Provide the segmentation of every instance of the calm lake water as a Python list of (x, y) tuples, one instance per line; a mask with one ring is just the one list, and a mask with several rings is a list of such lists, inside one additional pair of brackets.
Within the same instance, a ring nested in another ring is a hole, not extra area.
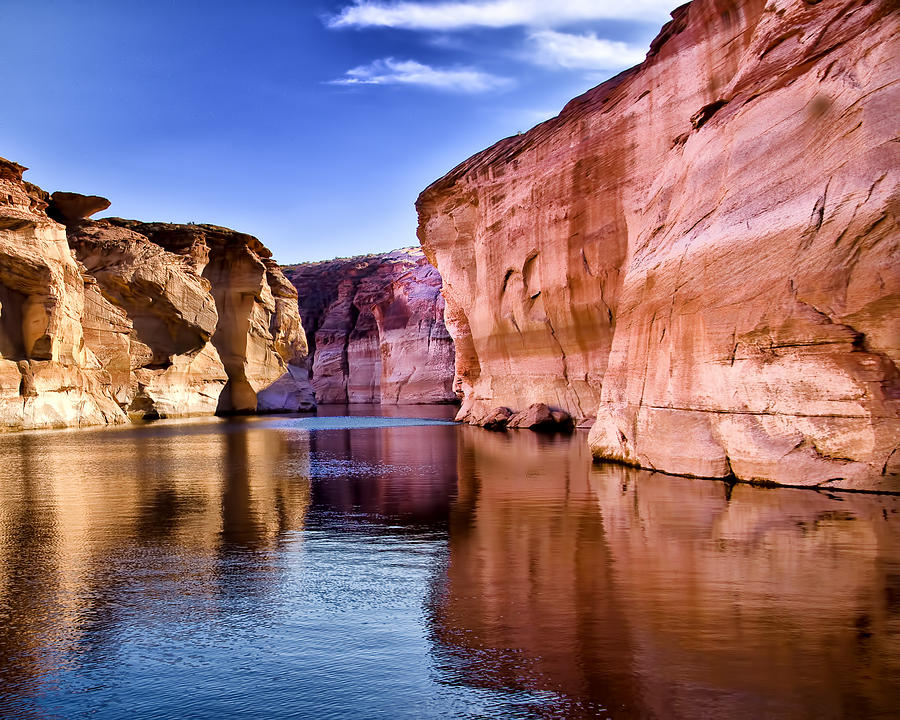
[[(671, 477), (614, 466), (592, 466), (583, 434), (554, 438), (523, 431), (502, 434), (437, 422), (325, 417), (309, 419), (282, 417), (159, 423), (110, 429), (0, 435), (0, 716), (14, 718), (862, 718), (897, 717), (900, 705), (900, 498), (753, 487)], [(380, 408), (352, 408), (356, 415), (381, 414)], [(437, 420), (453, 411), (423, 408)]]

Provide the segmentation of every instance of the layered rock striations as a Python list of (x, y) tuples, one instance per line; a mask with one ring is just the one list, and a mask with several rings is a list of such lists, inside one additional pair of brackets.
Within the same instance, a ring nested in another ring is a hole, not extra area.
[(305, 375), (306, 342), (299, 315), (296, 292), (257, 238), (216, 226), (148, 223), (112, 218), (92, 222), (87, 216), (109, 205), (105, 199), (61, 192), (50, 196), (21, 179), (22, 167), (3, 160), (0, 164), (0, 252), (3, 262), (0, 271), (0, 390), (2, 397), (0, 428), (10, 429), (123, 422), (129, 417), (147, 418), (263, 411), (296, 411), (314, 407)]
[(82, 319), (85, 309), (85, 285), (81, 269), (69, 250), (64, 227), (49, 218), (45, 212), (49, 198), (41, 189), (22, 180), (23, 167), (0, 158), (0, 429), (99, 424), (124, 421), (124, 415), (112, 397), (109, 376), (98, 359), (86, 345)]
[(444, 303), (441, 293), (441, 277), (418, 248), (407, 248), (383, 254), (288, 266), (282, 270), (299, 291), (302, 320), (310, 339), (309, 369), (312, 386), (318, 403), (362, 403), (417, 404), (456, 402), (457, 397), (453, 389), (454, 347), (443, 321)]
[(594, 456), (672, 473), (798, 484), (899, 490), (898, 358), (900, 354), (898, 246), (898, 44), (900, 16), (893, 2), (842, 0), (816, 4), (791, 0), (697, 0), (676, 10), (642, 63), (569, 103), (559, 116), (468, 159), (422, 193), (418, 202), (422, 248), (443, 276), (447, 323), (457, 347), (457, 380), (464, 395), (460, 418), (478, 423), (499, 405), (518, 410), (542, 401), (582, 419), (597, 416), (589, 437)]
[(200, 367), (184, 369), (188, 376), (197, 376), (196, 402), (209, 403), (206, 383), (212, 376), (212, 366), (219, 366), (215, 380), (222, 386), (213, 396), (213, 410), (222, 413), (311, 409), (313, 403), (305, 379), (306, 341), (299, 315), (296, 292), (262, 243), (252, 236), (217, 226), (147, 223), (113, 218), (94, 222), (84, 221), (69, 226), (69, 240), (78, 258), (98, 280), (105, 293), (128, 312), (141, 336), (154, 352), (149, 368), (177, 366), (176, 357)]

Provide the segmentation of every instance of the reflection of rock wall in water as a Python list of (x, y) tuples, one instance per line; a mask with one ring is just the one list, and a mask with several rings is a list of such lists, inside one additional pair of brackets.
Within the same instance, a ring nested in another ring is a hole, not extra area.
[[(314, 406), (305, 376), (306, 345), (293, 287), (283, 276), (268, 250), (254, 237), (216, 226), (143, 223), (115, 218), (92, 222), (84, 216), (104, 206), (101, 198), (56, 192), (52, 197), (22, 179), (22, 167), (0, 159), (0, 368), (0, 429), (99, 424), (125, 421), (126, 414), (141, 417), (166, 417), (224, 412), (291, 411)], [(64, 228), (51, 217), (66, 221)]]
[(283, 267), (283, 271), (299, 291), (302, 320), (310, 339), (310, 376), (319, 403), (365, 403), (410, 404), (454, 402), (457, 398), (453, 390), (454, 345), (444, 325), (444, 306), (440, 276), (417, 247), (389, 253)]
[[(185, 640), (221, 638), (227, 647), (259, 649), (259, 630), (286, 643), (266, 658), (276, 662), (332, 637), (331, 618), (374, 626), (376, 639), (392, 638), (385, 616), (419, 622), (430, 640), (429, 675), (439, 686), (499, 691), (464, 693), (502, 717), (507, 708), (541, 717), (681, 718), (890, 717), (898, 702), (895, 678), (900, 670), (900, 498), (768, 490), (667, 477), (620, 466), (592, 467), (586, 443), (523, 433), (497, 434), (456, 426), (304, 432), (298, 424), (239, 419), (226, 422), (193, 421), (75, 433), (28, 433), (0, 436), (0, 455), (8, 460), (0, 474), (0, 607), (9, 621), (0, 624), (0, 685), (22, 708), (53, 681), (59, 658), (111, 657), (140, 646), (146, 627), (172, 640), (185, 630), (198, 633)], [(422, 659), (418, 625), (410, 647), (385, 643), (372, 649)], [(182, 658), (222, 658), (215, 642), (196, 646)], [(323, 633), (285, 638), (284, 625), (297, 628), (298, 619)], [(352, 590), (361, 576), (385, 604)], [(168, 669), (167, 654), (147, 653)], [(407, 597), (403, 610), (391, 590)]]
[[(271, 601), (267, 594), (281, 582), (282, 569), (269, 562), (282, 537), (302, 531), (310, 501), (308, 435), (298, 434), (290, 437), (265, 429), (222, 429), (222, 424), (204, 421), (120, 428), (110, 432), (20, 434), (3, 436), (0, 517), (5, 542), (0, 543), (0, 605), (9, 621), (0, 622), (0, 685), (4, 690), (0, 707), (33, 707), (33, 690), (55, 668), (52, 663), (111, 641), (119, 653), (122, 643), (108, 635), (128, 626), (136, 596), (142, 611), (158, 610), (159, 631), (188, 622), (199, 606), (210, 603), (218, 608), (224, 595), (247, 599), (259, 613)], [(242, 573), (221, 558), (255, 551), (252, 574)], [(136, 556), (146, 559), (152, 554), (152, 571), (135, 575)], [(208, 628), (211, 616), (200, 621)], [(13, 701), (21, 693), (20, 706)]]
[(897, 699), (890, 680), (900, 674), (900, 617), (896, 600), (900, 595), (898, 511), (896, 499), (855, 495), (836, 498), (799, 490), (772, 490), (663, 476), (620, 466), (591, 467), (588, 449), (525, 434), (493, 434), (463, 427), (458, 451), (459, 491), (451, 519), (447, 581), (431, 606), (436, 651), (456, 676), (478, 687), (519, 687), (559, 694), (560, 716), (590, 716), (602, 704), (613, 717), (888, 717)]
[(596, 456), (673, 473), (772, 481), (785, 484), (825, 484), (897, 490), (900, 431), (897, 406), (900, 302), (898, 210), (898, 13), (894, 1), (785, 2), (697, 0), (676, 10), (642, 63), (568, 103), (559, 116), (473, 156), (425, 190), (418, 200), (420, 240), (444, 279), (448, 327), (456, 342), (458, 380), (464, 393), (461, 418), (480, 423), (494, 406), (519, 410), (537, 401), (559, 406), (580, 418), (598, 416), (589, 440)]

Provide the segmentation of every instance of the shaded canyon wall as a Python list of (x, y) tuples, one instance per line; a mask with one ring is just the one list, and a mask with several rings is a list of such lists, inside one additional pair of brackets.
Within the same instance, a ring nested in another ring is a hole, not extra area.
[(422, 247), (443, 276), (447, 326), (457, 345), (457, 379), (464, 398), (459, 418), (478, 424), (498, 405), (517, 409), (544, 401), (583, 419), (597, 416), (589, 440), (595, 457), (673, 473), (793, 484), (900, 490), (897, 359), (900, 354), (898, 246), (898, 44), (900, 17), (894, 2), (836, 1), (814, 4), (792, 0), (696, 0), (676, 10), (642, 63), (570, 102), (557, 117), (479, 153), (427, 188), (417, 202)]
[(309, 366), (311, 382), (318, 403), (360, 403), (419, 404), (456, 402), (457, 398), (453, 388), (454, 369), (454, 346), (443, 320), (444, 302), (441, 292), (441, 277), (418, 248), (407, 248), (383, 254), (285, 266), (283, 272), (299, 291), (301, 316), (309, 337)]
[(112, 218), (92, 222), (87, 216), (110, 205), (105, 199), (68, 193), (48, 194), (22, 179), (22, 167), (2, 159), (0, 169), (0, 430), (119, 423), (130, 417), (147, 418), (223, 413), (309, 409), (314, 405), (305, 378), (306, 341), (299, 316), (295, 289), (283, 276), (269, 251), (254, 237), (216, 226), (148, 223)]

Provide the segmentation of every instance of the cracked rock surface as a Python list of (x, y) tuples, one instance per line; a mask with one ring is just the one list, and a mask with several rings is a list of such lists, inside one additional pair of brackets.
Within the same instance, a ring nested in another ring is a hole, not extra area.
[(464, 398), (459, 418), (478, 424), (498, 405), (519, 411), (538, 401), (568, 411), (578, 422), (596, 416), (588, 441), (595, 457), (678, 474), (802, 485), (900, 491), (899, 357), (900, 353), (898, 137), (900, 14), (889, 0), (808, 3), (785, 0), (695, 1), (676, 10), (642, 63), (570, 102), (559, 116), (477, 154), (426, 189), (418, 199), (420, 241), (444, 279), (448, 328), (457, 346), (457, 381)]

